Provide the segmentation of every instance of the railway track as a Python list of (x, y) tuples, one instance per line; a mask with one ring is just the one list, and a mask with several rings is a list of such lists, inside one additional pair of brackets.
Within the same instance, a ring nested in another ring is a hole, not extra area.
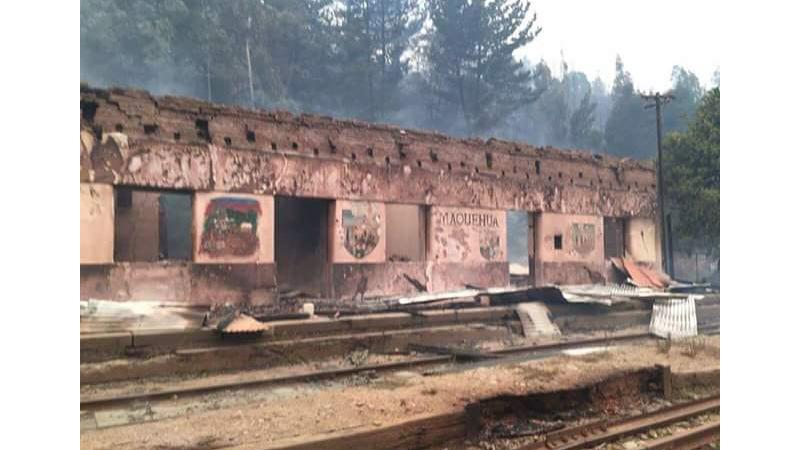
[(713, 443), (719, 441), (720, 435), (720, 421), (717, 421), (697, 427), (651, 442), (640, 450), (693, 450)]
[[(465, 411), (453, 413), (439, 414), (382, 427), (365, 429), (343, 433), (309, 436), (304, 439), (261, 445), (257, 444), (236, 446), (230, 450), (251, 450), (267, 448), (272, 450), (353, 449), (367, 448), (374, 450), (400, 450), (432, 448), (461, 448), (470, 422)], [(712, 396), (670, 407), (649, 413), (613, 421), (597, 421), (545, 434), (543, 439), (529, 445), (517, 448), (517, 450), (562, 450), (591, 449), (620, 438), (683, 421), (719, 409), (719, 396)], [(648, 442), (637, 450), (693, 450), (719, 440), (719, 422), (717, 421)]]
[(315, 371), (280, 377), (265, 377), (232, 382), (213, 382), (199, 386), (181, 387), (141, 393), (129, 393), (117, 395), (82, 397), (80, 401), (81, 410), (90, 411), (124, 406), (139, 402), (151, 402), (177, 398), (195, 397), (218, 391), (248, 389), (312, 381), (331, 380), (364, 373), (374, 373), (405, 369), (418, 369), (438, 365), (442, 366), (451, 365), (446, 371), (468, 370), (475, 367), (512, 363), (544, 358), (557, 354), (564, 350), (575, 349), (598, 346), (613, 346), (639, 340), (653, 339), (648, 333), (635, 333), (616, 336), (559, 342), (537, 345), (514, 347), (485, 352), (486, 358), (478, 361), (469, 359), (470, 363), (461, 363), (458, 354), (423, 357), (405, 361), (368, 365), (350, 368)]
[[(720, 410), (720, 395), (716, 395), (675, 405), (652, 412), (613, 421), (600, 420), (548, 433), (543, 440), (519, 448), (519, 450), (575, 450), (593, 448), (601, 444), (650, 430), (660, 428), (704, 414)], [(674, 434), (648, 443), (639, 449), (659, 450), (674, 449), (695, 449), (719, 440), (719, 421)]]

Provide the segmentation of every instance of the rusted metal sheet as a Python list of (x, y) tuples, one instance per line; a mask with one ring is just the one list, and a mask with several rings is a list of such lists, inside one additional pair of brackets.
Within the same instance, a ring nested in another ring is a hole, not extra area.
[(627, 270), (625, 268), (621, 257), (612, 257), (608, 258), (611, 262), (613, 266), (621, 272), (627, 274)]
[(669, 287), (672, 281), (669, 276), (658, 270), (649, 268), (648, 267), (640, 266), (641, 271), (647, 275), (653, 282), (658, 287), (663, 289)]
[(253, 333), (260, 333), (266, 330), (268, 326), (245, 314), (238, 314), (230, 320), (224, 320), (218, 325), (218, 329), (224, 334)]
[(641, 267), (633, 261), (628, 259), (623, 259), (622, 262), (626, 271), (635, 285), (639, 287), (647, 287), (661, 289), (665, 288), (668, 284), (663, 282), (654, 272), (645, 268)]

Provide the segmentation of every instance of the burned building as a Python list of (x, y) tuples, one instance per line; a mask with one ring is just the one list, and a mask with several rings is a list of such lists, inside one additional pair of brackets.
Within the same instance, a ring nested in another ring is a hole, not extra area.
[(271, 303), (281, 290), (292, 289), (322, 298), (351, 299), (359, 292), (365, 297), (460, 289), (467, 285), (486, 287), (509, 285), (507, 213), (519, 210), (527, 215), (528, 276), (531, 285), (592, 283), (605, 279), (610, 268), (607, 257), (627, 255), (638, 262), (660, 264), (656, 219), (655, 173), (651, 164), (576, 151), (542, 148), (499, 140), (458, 139), (435, 133), (310, 115), (297, 115), (218, 105), (187, 98), (155, 97), (143, 91), (81, 87), (81, 297), (117, 300), (150, 300), (203, 305), (226, 302)]

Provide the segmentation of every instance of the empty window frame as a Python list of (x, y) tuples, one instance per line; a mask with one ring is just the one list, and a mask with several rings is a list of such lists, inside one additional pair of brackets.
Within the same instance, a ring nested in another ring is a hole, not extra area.
[(388, 260), (401, 262), (414, 261), (424, 261), (426, 257), (426, 206), (407, 204), (386, 204), (386, 252)]
[(192, 196), (188, 193), (165, 191), (141, 190), (118, 186), (115, 197), (114, 260), (125, 262), (148, 262), (170, 260), (191, 260), (192, 250)]
[(561, 250), (563, 247), (563, 235), (561, 234), (556, 234), (554, 237), (554, 249), (557, 250)]

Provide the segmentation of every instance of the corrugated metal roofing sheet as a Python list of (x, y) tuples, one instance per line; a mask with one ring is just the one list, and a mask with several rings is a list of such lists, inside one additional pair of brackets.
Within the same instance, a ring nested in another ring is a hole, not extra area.
[(628, 259), (623, 259), (622, 262), (625, 269), (634, 284), (639, 287), (647, 287), (661, 289), (665, 288), (668, 284), (663, 282), (655, 273), (654, 271), (641, 267), (632, 260)]
[(247, 315), (240, 314), (222, 327), (219, 329), (223, 333), (260, 333), (267, 329), (267, 325)]
[(698, 332), (697, 322), (696, 307), (695, 301), (699, 298), (693, 295), (683, 299), (661, 299), (654, 302), (652, 311), (650, 327), (650, 332), (657, 336), (670, 339), (696, 336)]

